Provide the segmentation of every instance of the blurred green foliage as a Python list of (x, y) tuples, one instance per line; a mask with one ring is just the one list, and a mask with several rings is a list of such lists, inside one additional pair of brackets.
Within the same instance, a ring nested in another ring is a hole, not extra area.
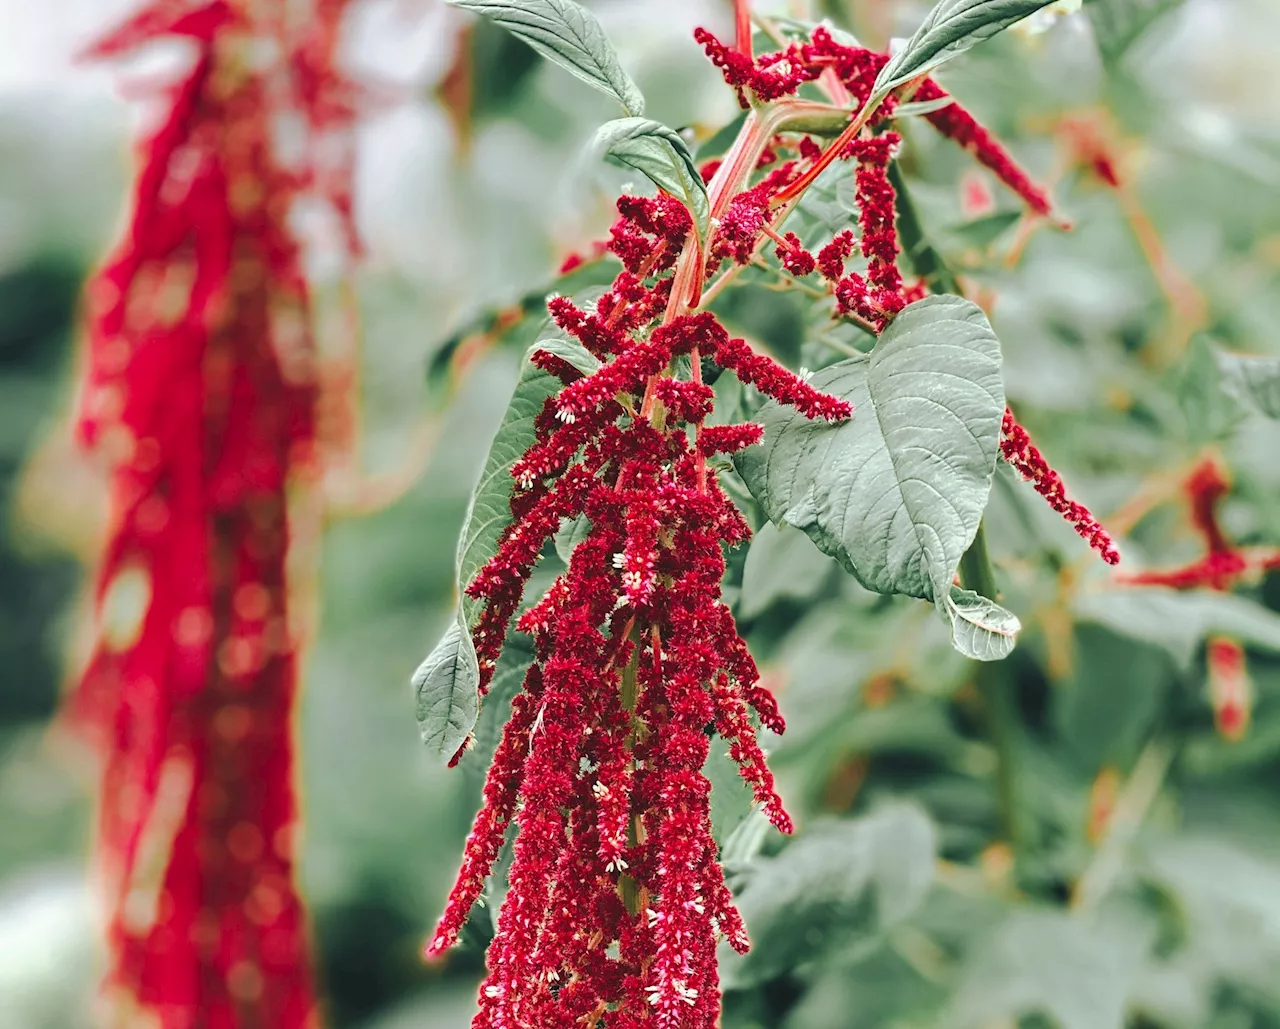
[[(986, 518), (1003, 601), (1026, 626), (1013, 657), (979, 673), (953, 651), (927, 604), (869, 594), (793, 532), (768, 528), (730, 562), (729, 595), (790, 725), (770, 754), (800, 831), (789, 843), (749, 818), (725, 843), (725, 858), (757, 948), (746, 959), (725, 958), (726, 1029), (1039, 1029), (1264, 1029), (1280, 1019), (1280, 577), (1229, 596), (1122, 587), (1030, 490), (1002, 468)], [(624, 171), (575, 161), (609, 105), (492, 28), (478, 26), (466, 42), (473, 80), (465, 154), (434, 99), (372, 127), (362, 209), (374, 256), (359, 280), (365, 324), (363, 460), (376, 471), (400, 465), (425, 414), (438, 442), (408, 491), (381, 511), (332, 523), (324, 541), (320, 636), (308, 658), (299, 719), (305, 823), (303, 868), (333, 1026), (432, 1028), (465, 1024), (489, 926), (478, 911), (468, 950), (427, 968), (417, 954), (451, 880), (479, 790), (475, 769), (446, 773), (419, 748), (407, 676), (452, 616), (455, 542), (465, 506), (560, 259), (603, 235)], [(1280, 427), (1222, 406), (1210, 348), (1280, 356), (1280, 91), (1272, 75), (1280, 12), (1270, 0), (1089, 0), (1038, 34), (1010, 31), (948, 66), (942, 79), (1054, 192), (1073, 230), (1035, 232), (1016, 262), (1016, 203), (994, 186), (995, 210), (966, 214), (961, 184), (974, 176), (966, 154), (908, 125), (906, 165), (923, 232), (972, 293), (992, 300), (1010, 401), (1074, 492), (1103, 517), (1173, 480), (1212, 445), (1234, 475), (1222, 523), (1239, 544), (1280, 545)], [(20, 1029), (83, 1026), (94, 975), (91, 902), (82, 876), (90, 805), (75, 763), (43, 741), (59, 683), (73, 668), (78, 567), (16, 499), (25, 476), (51, 478), (74, 516), (86, 478), (68, 459), (35, 461), (69, 406), (78, 283), (110, 237), (125, 158), (120, 117), (112, 143), (79, 130), (101, 110), (65, 109), (42, 130), (65, 137), (62, 151), (40, 143), (31, 118), (42, 98), (0, 97), (0, 212), (27, 205), (26, 230), (0, 259), (0, 953), (0, 1025)], [(685, 31), (694, 21), (725, 27), (727, 6), (603, 1), (594, 5), (659, 118), (710, 141), (736, 108)], [(795, 367), (828, 364), (836, 343), (866, 349), (858, 331), (826, 324), (762, 273), (720, 301), (725, 322)], [(1181, 275), (1204, 300), (1198, 325), (1167, 294), (1133, 232), (1132, 210), (1066, 155), (1065, 115), (1101, 127), (1123, 158), (1131, 193)], [(1217, 734), (1207, 694), (1203, 638), (1210, 629), (1243, 639), (1255, 695), (1250, 730), (1236, 743)], [(1178, 565), (1199, 555), (1175, 489), (1125, 525), (1122, 570)], [(911, 32), (925, 5), (887, 0), (827, 0), (820, 10), (877, 43)], [(805, 206), (814, 232), (847, 223), (853, 210), (835, 186)], [(457, 20), (437, 15), (434, 76), (453, 60)], [(554, 288), (573, 293), (610, 277), (590, 264)], [(1118, 813), (1102, 834), (1090, 829), (1104, 800)], [(752, 403), (721, 382), (721, 406)]]

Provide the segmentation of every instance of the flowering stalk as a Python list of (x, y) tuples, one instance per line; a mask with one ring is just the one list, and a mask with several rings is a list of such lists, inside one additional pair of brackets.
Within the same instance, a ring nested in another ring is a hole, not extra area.
[[(783, 833), (792, 830), (757, 741), (755, 723), (780, 733), (784, 722), (720, 596), (725, 548), (746, 542), (750, 529), (721, 488), (714, 459), (761, 442), (760, 425), (709, 425), (715, 394), (701, 377), (705, 359), (807, 418), (839, 422), (853, 413), (848, 402), (824, 394), (731, 335), (705, 307), (711, 296), (770, 245), (785, 272), (800, 279), (820, 272), (837, 312), (879, 331), (927, 287), (902, 275), (890, 169), (901, 139), (884, 128), (898, 97), (867, 107), (885, 55), (838, 43), (821, 27), (808, 40), (753, 59), (740, 26), (736, 46), (725, 46), (703, 28), (694, 34), (750, 112), (724, 159), (704, 168), (711, 232), (700, 240), (690, 212), (674, 196), (622, 197), (606, 249), (623, 265), (611, 288), (592, 306), (554, 295), (546, 305), (557, 326), (602, 364), (590, 375), (542, 349), (531, 360), (563, 383), (535, 420), (535, 440), (512, 467), (511, 519), (492, 558), (465, 588), (484, 608), (470, 629), (485, 693), (526, 584), (544, 547), (565, 520), (585, 517), (590, 527), (555, 584), (513, 624), (534, 639), (534, 655), (497, 747), (459, 874), (426, 953), (436, 956), (454, 945), (514, 822), (518, 826), (507, 894), (490, 948), (475, 1029), (574, 1025), (690, 1029), (718, 1024), (717, 938), (744, 951), (747, 936), (726, 889), (709, 823), (710, 786), (702, 770), (713, 744), (722, 740), (765, 814)], [(781, 224), (825, 168), (838, 161), (854, 161), (859, 223), (812, 254)], [(800, 84), (816, 81), (857, 105), (852, 112), (793, 97)], [(967, 123), (953, 112), (943, 131)]]
[[(70, 714), (97, 737), (106, 751), (98, 846), (105, 879), (110, 953), (106, 983), (110, 999), (161, 1026), (314, 1026), (316, 1017), (303, 912), (292, 882), (295, 821), (290, 731), (297, 661), (287, 611), (288, 485), (311, 467), (315, 381), (308, 291), (287, 219), (295, 200), (309, 190), (327, 197), (351, 249), (350, 126), (355, 90), (333, 72), (336, 32), (347, 2), (319, 2), (301, 24), (286, 18), (283, 4), (211, 0), (201, 3), (153, 2), (94, 45), (89, 57), (115, 57), (167, 36), (194, 43), (194, 61), (167, 90), (168, 110), (145, 141), (125, 237), (88, 287), (89, 365), (79, 430), (112, 464), (111, 533), (98, 578), (103, 632)], [(274, 121), (287, 116), (305, 126), (309, 151), (294, 162), (276, 152)]]

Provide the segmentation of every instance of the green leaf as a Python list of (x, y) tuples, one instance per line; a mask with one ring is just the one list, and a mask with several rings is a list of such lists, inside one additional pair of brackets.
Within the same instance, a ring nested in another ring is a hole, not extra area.
[[(479, 667), (471, 635), (483, 608), (483, 602), (467, 596), (464, 590), (481, 568), (495, 555), (500, 537), (510, 521), (510, 499), (514, 484), (509, 470), (535, 440), (534, 421), (547, 400), (561, 389), (561, 380), (532, 364), (531, 355), (539, 349), (556, 355), (588, 374), (600, 366), (596, 358), (577, 343), (561, 339), (548, 339), (535, 344), (525, 356), (519, 380), (491, 447), (480, 479), (471, 497), (459, 541), (456, 566), (459, 601), (458, 617), (411, 678), (417, 694), (417, 716), (423, 741), (434, 753), (448, 760), (475, 726), (479, 709)], [(502, 702), (486, 705), (501, 710)]]
[(1014, 614), (993, 601), (970, 590), (952, 586), (945, 601), (944, 610), (951, 624), (953, 644), (964, 656), (981, 661), (1002, 660), (1013, 651), (1022, 624)]
[(685, 141), (673, 130), (658, 122), (637, 116), (609, 121), (598, 130), (594, 146), (616, 160), (643, 173), (659, 188), (680, 200), (689, 211), (701, 240), (706, 240), (710, 208), (705, 185)]
[(592, 525), (590, 519), (584, 515), (580, 515), (574, 518), (564, 521), (554, 537), (553, 542), (557, 555), (561, 560), (567, 566), (577, 545), (583, 541), (591, 531)]
[(911, 38), (885, 66), (877, 77), (869, 103), (873, 107), (894, 89), (924, 74), (1049, 4), (1053, 0), (940, 0)]
[(805, 534), (788, 526), (778, 527), (770, 522), (764, 524), (752, 539), (743, 568), (742, 595), (738, 614), (745, 619), (754, 618), (766, 611), (771, 604), (783, 598), (804, 599), (814, 596), (822, 587), (832, 567), (831, 560), (818, 550)]
[(466, 739), (476, 721), (479, 708), (479, 672), (478, 661), (470, 633), (462, 623), (460, 614), (452, 623), (442, 639), (416, 670), (411, 679), (417, 698), (416, 712), (422, 741), (434, 754), (444, 760), (450, 759)]
[(486, 17), (530, 45), (537, 53), (618, 101), (629, 116), (641, 116), (644, 111), (644, 99), (639, 89), (623, 69), (616, 53), (595, 16), (572, 0), (448, 0), (451, 4)]
[(1138, 971), (1139, 955), (1132, 952), (1124, 938), (1056, 910), (1025, 910), (1012, 913), (989, 937), (973, 947), (972, 955), (948, 1010), (939, 1023), (951, 1029), (980, 1029), (1005, 1022), (1013, 1025), (1019, 1017), (1039, 1013), (1052, 1017), (1052, 1025), (1066, 1029), (1122, 1029), (1130, 977)]
[(1018, 210), (1008, 210), (995, 212), (949, 226), (940, 231), (946, 240), (967, 247), (976, 247), (984, 250), (988, 248), (1022, 219), (1022, 212)]
[(1191, 341), (1189, 357), (1176, 385), (1176, 397), (1186, 422), (1188, 439), (1195, 444), (1223, 438), (1241, 421), (1242, 414), (1236, 401), (1228, 395), (1224, 383), (1224, 377), (1218, 366), (1218, 351), (1201, 334)]
[[(497, 551), (498, 541), (510, 520), (510, 499), (514, 483), (509, 471), (535, 440), (534, 421), (548, 399), (558, 393), (562, 385), (559, 379), (534, 365), (531, 358), (535, 351), (542, 350), (561, 358), (588, 375), (599, 367), (597, 359), (578, 343), (562, 339), (547, 339), (534, 344), (526, 354), (518, 381), (506, 412), (493, 441), (479, 481), (472, 495), (460, 539), (457, 560), (457, 580), (460, 593)], [(473, 629), (484, 604), (461, 593), (461, 607), (465, 626)]]
[(511, 701), (519, 692), (534, 656), (532, 637), (513, 631), (505, 644), (474, 725), (474, 745), (461, 766), (482, 781), (498, 745), (503, 728), (509, 717)]
[(1214, 348), (1213, 356), (1221, 377), (1222, 390), (1247, 409), (1273, 419), (1280, 419), (1280, 359), (1268, 357), (1248, 356), (1228, 352)]
[(1087, 12), (1099, 51), (1106, 65), (1113, 66), (1120, 62), (1131, 47), (1156, 20), (1181, 5), (1184, 0), (1089, 0)]
[(918, 908), (933, 881), (936, 844), (934, 827), (926, 814), (914, 805), (894, 802), (863, 818), (815, 825), (809, 833), (790, 844), (778, 857), (757, 860), (736, 900), (754, 945), (744, 957), (726, 956), (721, 965), (726, 987), (737, 989), (771, 979), (819, 955), (842, 947), (876, 945), (885, 930), (911, 916)]
[(742, 453), (737, 467), (771, 521), (803, 529), (823, 552), (837, 559), (868, 589), (929, 599), (948, 594), (959, 560), (974, 538), (987, 500), (995, 465), (1004, 400), (999, 343), (979, 307), (954, 295), (931, 296), (906, 307), (885, 330), (868, 360), (844, 360), (813, 375), (813, 386), (854, 402), (854, 418), (838, 425), (811, 421), (775, 403), (766, 404), (758, 416), (765, 428), (765, 442)]
[(1177, 591), (1160, 587), (1126, 587), (1082, 596), (1076, 603), (1076, 613), (1082, 619), (1103, 625), (1118, 633), (1162, 647), (1184, 668), (1190, 665), (1202, 641), (1210, 635), (1227, 635), (1257, 649), (1280, 654), (1280, 615), (1246, 598), (1210, 590)]

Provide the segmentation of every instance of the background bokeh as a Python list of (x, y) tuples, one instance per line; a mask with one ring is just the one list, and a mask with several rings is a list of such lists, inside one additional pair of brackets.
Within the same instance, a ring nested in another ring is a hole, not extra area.
[[(1006, 601), (1028, 628), (1005, 667), (1015, 706), (1014, 765), (1022, 825), (1015, 854), (1002, 844), (996, 755), (974, 703), (973, 675), (923, 605), (869, 596), (802, 540), (772, 532), (732, 571), (729, 590), (792, 727), (773, 755), (802, 836), (787, 849), (773, 836), (737, 871), (758, 956), (730, 969), (726, 1028), (857, 1029), (884, 1026), (1247, 1029), (1280, 1024), (1280, 577), (1241, 593), (1242, 608), (1125, 592), (1035, 497), (1001, 474), (988, 521)], [(301, 864), (332, 1026), (435, 1029), (467, 1023), (486, 933), (443, 965), (426, 967), (417, 955), (451, 880), (479, 789), (476, 776), (439, 769), (420, 751), (407, 677), (450, 617), (456, 531), (520, 359), (515, 339), (500, 339), (457, 380), (427, 372), (491, 311), (548, 290), (565, 255), (604, 235), (623, 175), (579, 156), (610, 104), (494, 30), (477, 29), (469, 44), (476, 89), (462, 112), (436, 89), (454, 59), (462, 16), (433, 0), (368, 0), (351, 30), (350, 65), (404, 86), (404, 101), (362, 127), (358, 216), (370, 254), (361, 271), (361, 486), (309, 556), (320, 562), (318, 633), (306, 659), (298, 726), (305, 827)], [(1216, 445), (1236, 480), (1222, 520), (1241, 543), (1280, 546), (1280, 429), (1221, 409), (1204, 362), (1206, 339), (1247, 352), (1280, 354), (1280, 6), (1272, 0), (1095, 0), (1079, 11), (997, 39), (948, 67), (943, 81), (1055, 191), (1075, 230), (1036, 233), (1016, 267), (1005, 264), (1013, 219), (965, 222), (966, 157), (943, 141), (909, 132), (913, 191), (935, 244), (994, 300), (1010, 399), (1073, 489), (1104, 518)], [(86, 876), (93, 764), (48, 728), (85, 647), (85, 577), (102, 529), (102, 479), (70, 443), (81, 282), (119, 229), (136, 110), (117, 97), (120, 69), (74, 65), (73, 51), (130, 6), (120, 0), (0, 1), (0, 1028), (69, 1029), (86, 1025), (97, 968), (95, 908)], [(728, 5), (714, 0), (601, 0), (593, 5), (659, 120), (706, 135), (735, 116), (736, 104), (690, 38), (695, 24), (727, 25)], [(1070, 164), (1060, 120), (1069, 114), (1110, 132), (1169, 259), (1204, 303), (1170, 303), (1114, 194)], [(1241, 742), (1220, 739), (1206, 697), (1202, 638), (1213, 629), (1245, 642), (1256, 694), (1252, 726)], [(794, 366), (818, 363), (804, 306), (757, 283), (735, 299), (725, 318)], [(1137, 518), (1121, 547), (1129, 568), (1189, 561), (1199, 546), (1176, 502)], [(927, 5), (901, 0), (829, 0), (815, 6), (878, 45), (911, 31)], [(1122, 843), (1099, 847), (1089, 831), (1091, 800), (1112, 780), (1135, 806)], [(1142, 28), (1126, 51), (1101, 54), (1094, 35), (1103, 5), (1128, 11)], [(1104, 897), (1085, 912), (1067, 902), (1083, 875), (1104, 876)], [(1017, 206), (997, 189), (998, 213)]]

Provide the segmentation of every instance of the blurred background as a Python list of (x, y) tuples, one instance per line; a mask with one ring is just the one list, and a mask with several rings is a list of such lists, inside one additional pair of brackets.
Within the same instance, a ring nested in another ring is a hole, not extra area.
[[(1280, 1023), (1280, 580), (1273, 574), (1232, 596), (1125, 591), (1036, 497), (1002, 474), (989, 513), (997, 572), (1027, 631), (1002, 674), (1013, 699), (1011, 753), (998, 753), (974, 702), (974, 675), (921, 604), (873, 598), (800, 539), (769, 530), (733, 568), (728, 591), (792, 727), (772, 753), (802, 834), (787, 848), (773, 836), (735, 872), (757, 952), (727, 969), (726, 1028), (855, 1029), (886, 1026), (1247, 1029)], [(330, 519), (317, 551), (319, 630), (306, 658), (298, 724), (305, 828), (300, 872), (314, 927), (330, 1024), (336, 1029), (464, 1026), (469, 1018), (487, 927), (444, 964), (427, 967), (417, 955), (451, 882), (478, 795), (478, 775), (438, 768), (420, 751), (407, 678), (450, 617), (456, 532), (526, 341), (512, 331), (457, 375), (459, 345), (514, 305), (537, 306), (565, 257), (605, 235), (623, 175), (579, 156), (611, 105), (502, 34), (430, 0), (368, 0), (350, 27), (349, 66), (403, 86), (404, 100), (361, 128), (358, 217), (370, 255), (357, 276), (362, 315), (360, 487)], [(1252, 546), (1280, 546), (1280, 433), (1274, 423), (1226, 409), (1213, 389), (1208, 344), (1280, 356), (1280, 6), (1272, 0), (1091, 0), (1007, 34), (949, 66), (942, 80), (1054, 193), (1075, 229), (1018, 239), (1016, 204), (949, 143), (909, 132), (914, 194), (932, 240), (994, 309), (1011, 402), (1070, 485), (1104, 520), (1120, 511), (1125, 568), (1193, 561), (1200, 545), (1178, 501), (1177, 478), (1212, 446), (1235, 482), (1221, 515), (1231, 538)], [(121, 76), (147, 69), (76, 65), (73, 52), (132, 6), (122, 0), (0, 0), (0, 1029), (85, 1027), (98, 969), (96, 911), (86, 878), (94, 766), (48, 729), (87, 645), (86, 573), (101, 538), (104, 483), (71, 443), (81, 283), (119, 231), (137, 113), (116, 91)], [(730, 6), (717, 0), (597, 0), (594, 7), (658, 119), (703, 139), (736, 116), (736, 103), (690, 38), (695, 24), (726, 30)], [(803, 308), (759, 285), (735, 296), (725, 318), (794, 366), (813, 363)], [(1253, 688), (1248, 732), (1231, 740), (1216, 728), (1201, 641), (1218, 633), (1244, 643)], [(806, 9), (850, 27), (870, 46), (910, 33), (928, 6), (906, 0), (825, 0)], [(1106, 140), (1124, 166), (1125, 193), (1106, 188), (1081, 156), (1093, 136)], [(461, 59), (472, 69), (470, 93), (449, 87)]]

